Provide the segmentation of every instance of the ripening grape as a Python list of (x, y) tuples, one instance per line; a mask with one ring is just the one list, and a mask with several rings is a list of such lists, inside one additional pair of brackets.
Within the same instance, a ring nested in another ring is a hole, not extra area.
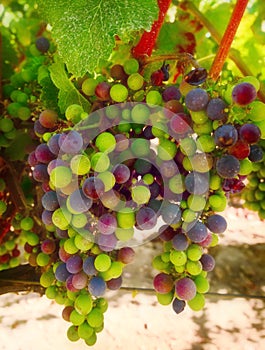
[(210, 100), (207, 106), (206, 111), (207, 116), (212, 120), (221, 120), (225, 119), (228, 115), (227, 111), (226, 113), (227, 104), (220, 98), (214, 98)]
[(175, 313), (177, 314), (181, 313), (184, 309), (186, 305), (186, 302), (183, 300), (181, 300), (177, 298), (175, 298), (172, 304), (172, 307)]
[(54, 111), (46, 109), (47, 110), (42, 111), (39, 116), (39, 121), (42, 126), (46, 128), (51, 128), (55, 127), (56, 123), (58, 119), (58, 114)]
[(232, 91), (232, 98), (233, 102), (241, 106), (243, 106), (247, 105), (256, 99), (257, 95), (256, 89), (255, 88), (252, 84), (245, 82), (241, 83), (240, 83), (235, 86)]
[(200, 111), (204, 109), (207, 105), (209, 101), (209, 97), (206, 91), (200, 88), (197, 88), (190, 91), (189, 91), (185, 97), (185, 103), (187, 108), (192, 111)]
[(173, 288), (174, 283), (172, 278), (170, 275), (163, 273), (159, 273), (161, 274), (156, 275), (153, 281), (153, 284), (156, 292), (163, 294), (169, 293)]
[(202, 223), (203, 222), (198, 221), (188, 230), (187, 234), (188, 238), (195, 243), (199, 243), (201, 242), (207, 237), (208, 233), (206, 226)]
[(242, 140), (247, 143), (249, 144), (253, 144), (258, 142), (261, 136), (261, 132), (259, 128), (259, 127), (254, 124), (247, 123), (243, 125), (242, 125), (239, 130), (239, 135), (241, 139)]
[(208, 272), (213, 270), (215, 266), (215, 259), (211, 256), (213, 255), (208, 254), (204, 253), (206, 254), (203, 254), (200, 260), (200, 261), (202, 265), (203, 270)]
[(225, 155), (223, 156), (217, 160), (216, 167), (217, 173), (223, 178), (229, 178), (227, 179), (233, 178), (239, 173), (240, 167), (240, 163), (238, 159), (231, 155)]
[(142, 230), (149, 230), (155, 227), (155, 226), (157, 222), (157, 216), (154, 210), (148, 207), (141, 207), (138, 211), (136, 215), (136, 219), (137, 227), (141, 229)]
[(106, 283), (101, 277), (95, 276), (89, 281), (88, 288), (89, 291), (93, 296), (98, 297), (104, 295), (106, 290)]
[(196, 294), (196, 286), (194, 282), (191, 278), (187, 277), (185, 277), (178, 280), (175, 285), (176, 293), (176, 294), (180, 299), (185, 300), (190, 300), (194, 298)]
[(232, 146), (237, 142), (238, 138), (238, 133), (236, 129), (233, 125), (229, 124), (225, 124), (217, 128), (214, 133), (214, 139), (217, 146), (222, 147), (228, 147)]
[(205, 223), (207, 227), (211, 232), (218, 233), (222, 233), (226, 231), (227, 227), (227, 223), (224, 217), (218, 214), (211, 214), (207, 219)]

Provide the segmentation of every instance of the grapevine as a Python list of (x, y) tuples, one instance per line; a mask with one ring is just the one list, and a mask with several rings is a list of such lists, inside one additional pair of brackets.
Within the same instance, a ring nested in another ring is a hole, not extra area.
[[(14, 63), (9, 57), (4, 60), (6, 71), (2, 70), (0, 132), (0, 270), (6, 275), (24, 266), (35, 268), (41, 294), (62, 306), (62, 318), (69, 323), (67, 338), (74, 342), (82, 339), (89, 347), (94, 345), (104, 327), (104, 315), (108, 308), (108, 291), (120, 289), (123, 285), (123, 275), (127, 264), (133, 263), (137, 246), (156, 239), (160, 244), (161, 252), (153, 257), (152, 268), (156, 271), (153, 281), (153, 288), (159, 304), (169, 306), (178, 315), (188, 308), (194, 311), (201, 311), (205, 305), (205, 296), (210, 290), (209, 275), (216, 265), (211, 252), (227, 229), (227, 222), (222, 214), (233, 195), (243, 199), (245, 207), (258, 212), (261, 220), (265, 220), (264, 153), (265, 134), (263, 90), (264, 82), (253, 74), (237, 77), (229, 68), (226, 75), (221, 72), (248, 1), (237, 2), (218, 52), (211, 66), (204, 67), (195, 53), (193, 36), (201, 29), (201, 24), (195, 19), (195, 34), (186, 31), (186, 38), (191, 38), (188, 45), (168, 53), (159, 46), (159, 35), (170, 22), (166, 21), (169, 10), (177, 7), (177, 13), (195, 12), (194, 7), (185, 1), (176, 6), (174, 1), (160, 0), (153, 3), (152, 12), (147, 5), (146, 16), (153, 14), (150, 23), (134, 28), (137, 41), (115, 32), (115, 45), (107, 60), (102, 56), (93, 69), (69, 63), (64, 54), (63, 39), (56, 37), (56, 16), (45, 19), (54, 27), (55, 39), (48, 24), (40, 22), (38, 16), (42, 14), (47, 17), (50, 2), (37, 1), (38, 13), (32, 8), (27, 19), (33, 17), (30, 27), (23, 31), (23, 21), (13, 21), (10, 26), (3, 27), (2, 36), (11, 40)], [(20, 10), (25, 13), (27, 2), (23, 1)], [(1, 15), (5, 19), (5, 9)]]

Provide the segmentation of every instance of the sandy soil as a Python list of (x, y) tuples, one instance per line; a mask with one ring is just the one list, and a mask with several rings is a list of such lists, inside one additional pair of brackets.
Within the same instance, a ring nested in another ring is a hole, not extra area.
[[(225, 213), (229, 227), (225, 235), (221, 237), (220, 245), (211, 250), (216, 259), (216, 268), (211, 274), (211, 292), (241, 294), (243, 297), (223, 297), (211, 294), (207, 295), (205, 310), (198, 312), (193, 312), (187, 308), (182, 314), (177, 315), (172, 311), (170, 306), (164, 307), (158, 304), (155, 297), (149, 293), (139, 292), (136, 296), (127, 291), (112, 292), (107, 295), (109, 302), (109, 308), (105, 316), (105, 328), (98, 336), (97, 344), (91, 349), (98, 350), (119, 350), (123, 349), (132, 350), (168, 350), (172, 349), (185, 350), (265, 350), (265, 227), (265, 223), (258, 220), (256, 215), (241, 209), (229, 208)], [(73, 350), (89, 349), (81, 340), (73, 344), (66, 339), (66, 331), (69, 325), (61, 317), (62, 307), (51, 301), (34, 293), (17, 295), (13, 294), (5, 294), (0, 297), (0, 350), (50, 350), (54, 349)], [(160, 248), (158, 244), (150, 243), (137, 249), (136, 263), (131, 265), (126, 271), (124, 284), (128, 286), (141, 287), (150, 287), (154, 272), (150, 267), (151, 255)], [(244, 297), (245, 293), (259, 297), (257, 299)]]

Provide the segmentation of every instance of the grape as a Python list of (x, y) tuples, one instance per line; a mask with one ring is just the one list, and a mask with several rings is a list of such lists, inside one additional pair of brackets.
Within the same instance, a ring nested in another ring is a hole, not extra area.
[(99, 219), (97, 225), (98, 228), (101, 233), (106, 235), (114, 233), (117, 227), (117, 221), (115, 217), (111, 214), (109, 213), (105, 213), (107, 214), (103, 214)]
[(258, 162), (262, 161), (264, 156), (263, 151), (261, 147), (257, 145), (251, 145), (250, 148), (250, 152), (248, 156), (248, 159), (252, 162)]
[(73, 130), (68, 134), (62, 134), (59, 140), (59, 144), (61, 148), (62, 151), (68, 154), (75, 154), (79, 152), (82, 149), (83, 145), (83, 141), (82, 137), (77, 131)]
[(12, 119), (6, 118), (2, 118), (4, 119), (0, 119), (0, 131), (5, 132), (3, 133), (7, 133), (11, 131), (14, 127), (14, 125)]
[(135, 215), (134, 211), (130, 208), (126, 207), (117, 212), (117, 218), (118, 226), (125, 229), (128, 229), (134, 226), (135, 222)]
[(205, 109), (206, 105), (207, 106), (209, 99), (209, 97), (206, 91), (200, 88), (196, 88), (188, 92), (186, 96), (185, 97), (185, 103), (187, 108), (192, 111), (199, 111)]
[(227, 200), (225, 196), (223, 195), (218, 194), (214, 194), (209, 197), (209, 203), (211, 207), (214, 211), (218, 211), (219, 212), (224, 211), (224, 208), (225, 210), (227, 204)]
[(56, 247), (55, 241), (48, 239), (46, 239), (42, 242), (41, 247), (41, 251), (46, 254), (51, 254), (55, 251)]
[(193, 280), (188, 277), (185, 277), (180, 279), (176, 282), (175, 287), (177, 297), (178, 297), (183, 300), (190, 300), (194, 298), (196, 294), (196, 286)]
[(183, 300), (181, 300), (177, 298), (176, 297), (173, 301), (172, 305), (174, 312), (178, 314), (182, 312), (184, 309), (186, 305), (186, 302)]
[(92, 327), (86, 322), (88, 321), (84, 321), (81, 325), (78, 326), (78, 334), (81, 339), (85, 339), (85, 340), (90, 338), (93, 334), (93, 332), (94, 332)]
[(162, 218), (166, 224), (177, 224), (181, 219), (181, 212), (180, 208), (178, 204), (170, 203), (165, 203), (161, 211), (161, 214)]
[(182, 266), (186, 263), (187, 259), (187, 257), (184, 251), (182, 251), (172, 250), (170, 253), (170, 261), (176, 266)]
[(104, 188), (104, 183), (99, 178), (95, 177), (88, 177), (84, 182), (82, 188), (82, 190), (85, 196), (92, 199), (97, 199), (102, 195), (103, 195), (105, 189)]
[(66, 267), (69, 272), (70, 273), (74, 274), (79, 272), (81, 271), (83, 266), (83, 262), (82, 258), (78, 255), (74, 255), (70, 257), (69, 257), (66, 262)]
[(250, 104), (249, 105), (250, 109), (248, 114), (248, 118), (252, 121), (257, 122), (264, 120), (265, 106), (265, 104), (262, 102), (257, 100), (255, 101), (254, 101)]
[(214, 98), (209, 101), (209, 102), (206, 109), (206, 113), (210, 120), (222, 120), (226, 118), (228, 114), (225, 110), (227, 108), (227, 104), (220, 98)]
[(72, 217), (71, 213), (68, 212), (66, 208), (59, 208), (54, 211), (52, 216), (53, 224), (59, 228), (61, 229), (65, 229), (68, 228), (69, 224), (71, 221), (71, 217)]
[(183, 105), (177, 100), (169, 100), (171, 101), (167, 101), (164, 105), (164, 111), (163, 109), (164, 114), (167, 119), (171, 119), (172, 118), (174, 114), (183, 113), (184, 111)]
[(174, 114), (172, 118), (170, 119), (169, 124), (172, 131), (178, 135), (176, 136), (181, 136), (186, 135), (186, 134), (191, 132), (192, 131), (190, 125), (190, 119), (188, 115), (184, 113), (176, 113), (178, 114)]
[(218, 233), (222, 233), (226, 231), (227, 227), (227, 223), (224, 217), (218, 214), (211, 214), (207, 219), (205, 223), (207, 227), (211, 232)]
[(41, 53), (45, 53), (49, 50), (50, 46), (50, 43), (48, 39), (44, 37), (40, 37), (36, 39), (35, 43), (36, 47)]
[(54, 159), (54, 154), (50, 151), (49, 147), (45, 144), (39, 144), (35, 150), (35, 156), (38, 162), (42, 163), (47, 164), (52, 160)]
[[(113, 79), (120, 80), (125, 80), (127, 76), (127, 75), (124, 70), (123, 66), (119, 64), (116, 64), (111, 67), (110, 74)], [(93, 92), (92, 95), (94, 94)]]
[(202, 211), (205, 207), (206, 203), (206, 199), (202, 196), (200, 195), (190, 194), (187, 200), (188, 207), (192, 210), (195, 211)]
[(97, 172), (104, 172), (109, 169), (110, 164), (110, 160), (107, 154), (106, 153), (98, 152), (99, 153), (95, 153), (91, 158), (91, 168)]
[(116, 140), (114, 136), (110, 133), (108, 132), (104, 132), (97, 136), (95, 143), (100, 152), (105, 152), (109, 153), (113, 151), (115, 148), (116, 144)]
[(80, 290), (86, 287), (88, 283), (88, 278), (86, 274), (82, 271), (78, 273), (77, 272), (74, 276), (73, 274), (72, 281), (73, 287), (78, 290)]
[(65, 282), (70, 275), (71, 275), (67, 269), (66, 266), (66, 262), (65, 264), (64, 262), (57, 266), (57, 267), (55, 271), (55, 276), (57, 280), (61, 282)]
[(95, 276), (96, 277), (91, 277), (93, 278), (89, 281), (88, 288), (89, 292), (94, 296), (96, 297), (100, 297), (100, 296), (104, 295), (104, 294), (106, 290), (106, 283), (101, 277)]
[(159, 273), (161, 274), (156, 275), (153, 281), (154, 288), (156, 292), (163, 294), (169, 293), (173, 288), (174, 283), (172, 278), (170, 275), (163, 273)]
[(98, 243), (99, 247), (102, 251), (108, 252), (114, 250), (116, 246), (117, 242), (117, 239), (115, 235), (114, 234), (110, 234), (106, 235), (105, 234), (101, 234), (98, 239)]
[(148, 106), (152, 107), (157, 105), (161, 105), (162, 103), (162, 97), (159, 91), (154, 90), (150, 90), (146, 95), (146, 102), (148, 105)]
[(92, 204), (93, 203), (91, 198), (89, 198), (86, 196), (84, 194), (81, 189), (77, 189), (69, 196), (67, 200), (69, 205), (68, 206), (69, 211), (75, 213), (82, 213), (86, 212), (91, 208)]
[(135, 255), (135, 251), (130, 247), (122, 247), (118, 252), (117, 260), (123, 262), (121, 263), (127, 264), (133, 262)]
[(67, 337), (70, 341), (74, 342), (79, 340), (80, 338), (79, 334), (78, 336), (78, 331), (76, 330), (78, 330), (76, 326), (73, 325), (69, 327), (67, 331)]
[(75, 311), (76, 311), (81, 315), (88, 315), (91, 311), (93, 307), (93, 302), (92, 297), (88, 294), (80, 294), (75, 300), (74, 304), (75, 310), (71, 313), (70, 317), (70, 321), (74, 323), (72, 320), (73, 316), (72, 315), (73, 313), (76, 314)]
[(114, 84), (111, 88), (109, 92), (111, 99), (116, 102), (120, 103), (126, 101), (126, 100), (128, 96), (128, 90), (124, 85), (120, 84)]
[(81, 88), (84, 94), (88, 96), (93, 96), (95, 93), (96, 86), (98, 85), (98, 81), (92, 78), (88, 78), (83, 81)]
[(107, 281), (107, 285), (108, 289), (112, 290), (116, 290), (120, 289), (120, 288), (122, 284), (122, 277), (120, 276), (121, 277), (110, 279), (112, 280)]
[(148, 188), (145, 186), (138, 185), (138, 186), (133, 187), (131, 191), (132, 195), (132, 197), (133, 201), (139, 205), (148, 203), (149, 200), (151, 195), (149, 188)]
[(51, 110), (47, 110), (42, 111), (39, 116), (39, 121), (41, 125), (45, 128), (54, 128), (58, 119), (58, 116), (56, 112)]
[(88, 256), (83, 262), (83, 269), (85, 273), (89, 276), (92, 276), (97, 274), (97, 271), (94, 264), (95, 258), (94, 256)]
[(196, 172), (192, 172), (188, 174), (185, 179), (185, 184), (186, 188), (189, 193), (197, 195), (201, 195), (205, 194), (208, 190), (209, 186), (209, 181), (208, 174), (200, 173)]
[(240, 83), (235, 86), (232, 91), (232, 99), (234, 103), (239, 105), (242, 106), (248, 105), (250, 103), (256, 99), (257, 95), (256, 89), (255, 88), (252, 84), (245, 82), (241, 83)]
[(238, 159), (240, 160), (244, 159), (249, 156), (250, 152), (250, 148), (249, 144), (244, 141), (239, 139), (233, 146), (228, 149), (229, 154), (234, 156)]
[(139, 138), (134, 140), (133, 141), (131, 145), (131, 149), (134, 155), (139, 158), (142, 157), (148, 156), (150, 151), (150, 144), (149, 140), (147, 140)]
[(144, 82), (144, 78), (138, 73), (134, 73), (130, 75), (127, 80), (128, 87), (133, 90), (140, 90), (142, 87)]
[(143, 207), (139, 209), (136, 215), (136, 222), (138, 227), (142, 230), (149, 230), (155, 227), (155, 226), (157, 222), (157, 216), (154, 210), (148, 207)]
[(79, 175), (84, 175), (88, 173), (90, 169), (91, 164), (89, 158), (85, 155), (76, 155), (71, 159), (70, 163), (70, 167), (73, 173)]
[(188, 301), (188, 304), (190, 308), (194, 311), (198, 311), (202, 310), (205, 304), (205, 299), (203, 295), (199, 293), (197, 293), (195, 297), (193, 299)]
[(200, 260), (200, 261), (202, 265), (203, 270), (208, 272), (213, 270), (215, 266), (215, 259), (209, 254), (203, 254)]
[(209, 290), (209, 283), (207, 279), (201, 275), (199, 275), (194, 279), (195, 285), (196, 283), (197, 292), (200, 293), (207, 293)]
[(158, 156), (161, 160), (168, 161), (172, 160), (175, 156), (177, 151), (177, 147), (175, 143), (167, 139), (160, 139), (157, 151), (158, 151)]
[(59, 154), (60, 150), (59, 142), (60, 134), (55, 134), (49, 139), (47, 144), (50, 150), (53, 154), (57, 156)]
[(190, 275), (195, 276), (199, 275), (202, 271), (202, 265), (200, 261), (194, 261), (188, 260), (185, 267), (186, 267), (186, 270)]
[(179, 233), (174, 236), (172, 240), (172, 246), (178, 251), (184, 251), (188, 248), (189, 244), (188, 240), (185, 234)]
[(121, 134), (117, 134), (115, 135), (116, 143), (115, 151), (120, 152), (121, 152), (128, 149), (129, 145), (129, 140), (127, 139), (125, 135)]
[(65, 306), (62, 312), (62, 317), (65, 321), (70, 322), (70, 315), (71, 313), (74, 309), (74, 307), (70, 305), (69, 306)]
[[(110, 98), (110, 91), (111, 87), (109, 83), (104, 81), (99, 83), (98, 83), (95, 89), (95, 94), (99, 100), (104, 101), (108, 101)], [(116, 102), (118, 102), (117, 100)]]
[(130, 169), (124, 164), (116, 164), (112, 170), (112, 171), (115, 177), (116, 183), (120, 184), (124, 183), (128, 181), (130, 177)]
[(238, 159), (231, 155), (225, 155), (223, 156), (217, 160), (216, 166), (217, 174), (223, 178), (229, 178), (227, 179), (233, 178), (239, 173), (240, 167), (240, 163)]
[(151, 79), (150, 77), (151, 83), (154, 86), (161, 86), (163, 84), (164, 78), (164, 74), (162, 70), (160, 69), (156, 71), (154, 71), (151, 75)]
[(232, 146), (236, 143), (238, 138), (238, 134), (236, 129), (233, 125), (229, 124), (225, 124), (216, 129), (214, 133), (214, 139), (217, 146), (222, 147), (227, 147)]
[(168, 87), (163, 91), (162, 96), (164, 101), (167, 102), (171, 100), (179, 100), (181, 98), (181, 94), (179, 90), (176, 86), (173, 85)]
[(189, 260), (194, 261), (198, 261), (201, 257), (203, 253), (203, 250), (201, 246), (196, 244), (191, 244), (188, 248), (186, 253)]
[(173, 160), (168, 160), (170, 161), (165, 161), (161, 164), (160, 169), (160, 171), (161, 175), (167, 178), (172, 178), (177, 172), (178, 174), (178, 168)]
[(57, 188), (62, 188), (70, 184), (70, 183), (72, 179), (72, 173), (70, 169), (68, 167), (64, 166), (57, 166), (51, 171), (50, 176), (50, 180), (53, 185)]
[(208, 233), (206, 226), (201, 222), (197, 221), (189, 230), (188, 228), (187, 234), (188, 238), (195, 243), (199, 243), (201, 242), (207, 237)]
[(43, 208), (49, 211), (53, 211), (57, 209), (59, 206), (59, 204), (56, 192), (54, 191), (47, 191), (43, 196), (41, 200)]
[(242, 125), (239, 130), (239, 133), (240, 139), (249, 144), (252, 144), (258, 142), (261, 136), (261, 132), (259, 128), (259, 127), (254, 124), (247, 123), (247, 124)]
[(131, 112), (131, 116), (132, 120), (136, 123), (143, 124), (149, 119), (150, 113), (150, 109), (144, 104), (137, 104), (132, 108)]
[(124, 63), (124, 70), (126, 74), (131, 74), (136, 73), (139, 69), (139, 65), (138, 61), (134, 58), (129, 58), (131, 59), (127, 59)]

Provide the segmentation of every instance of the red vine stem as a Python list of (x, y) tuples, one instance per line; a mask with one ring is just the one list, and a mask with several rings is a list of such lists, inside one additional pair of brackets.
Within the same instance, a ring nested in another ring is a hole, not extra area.
[(209, 74), (210, 77), (215, 81), (217, 80), (221, 72), (226, 59), (229, 53), (229, 51), (242, 18), (249, 0), (238, 0), (235, 6), (231, 17), (225, 32), (222, 38), (219, 48), (212, 65)]
[(158, 0), (159, 11), (159, 15), (158, 18), (153, 24), (150, 32), (145, 31), (137, 45), (134, 47), (132, 52), (134, 56), (134, 57), (139, 58), (146, 55), (149, 56), (151, 55), (155, 45), (159, 32), (164, 21), (164, 19), (171, 2), (171, 0)]

